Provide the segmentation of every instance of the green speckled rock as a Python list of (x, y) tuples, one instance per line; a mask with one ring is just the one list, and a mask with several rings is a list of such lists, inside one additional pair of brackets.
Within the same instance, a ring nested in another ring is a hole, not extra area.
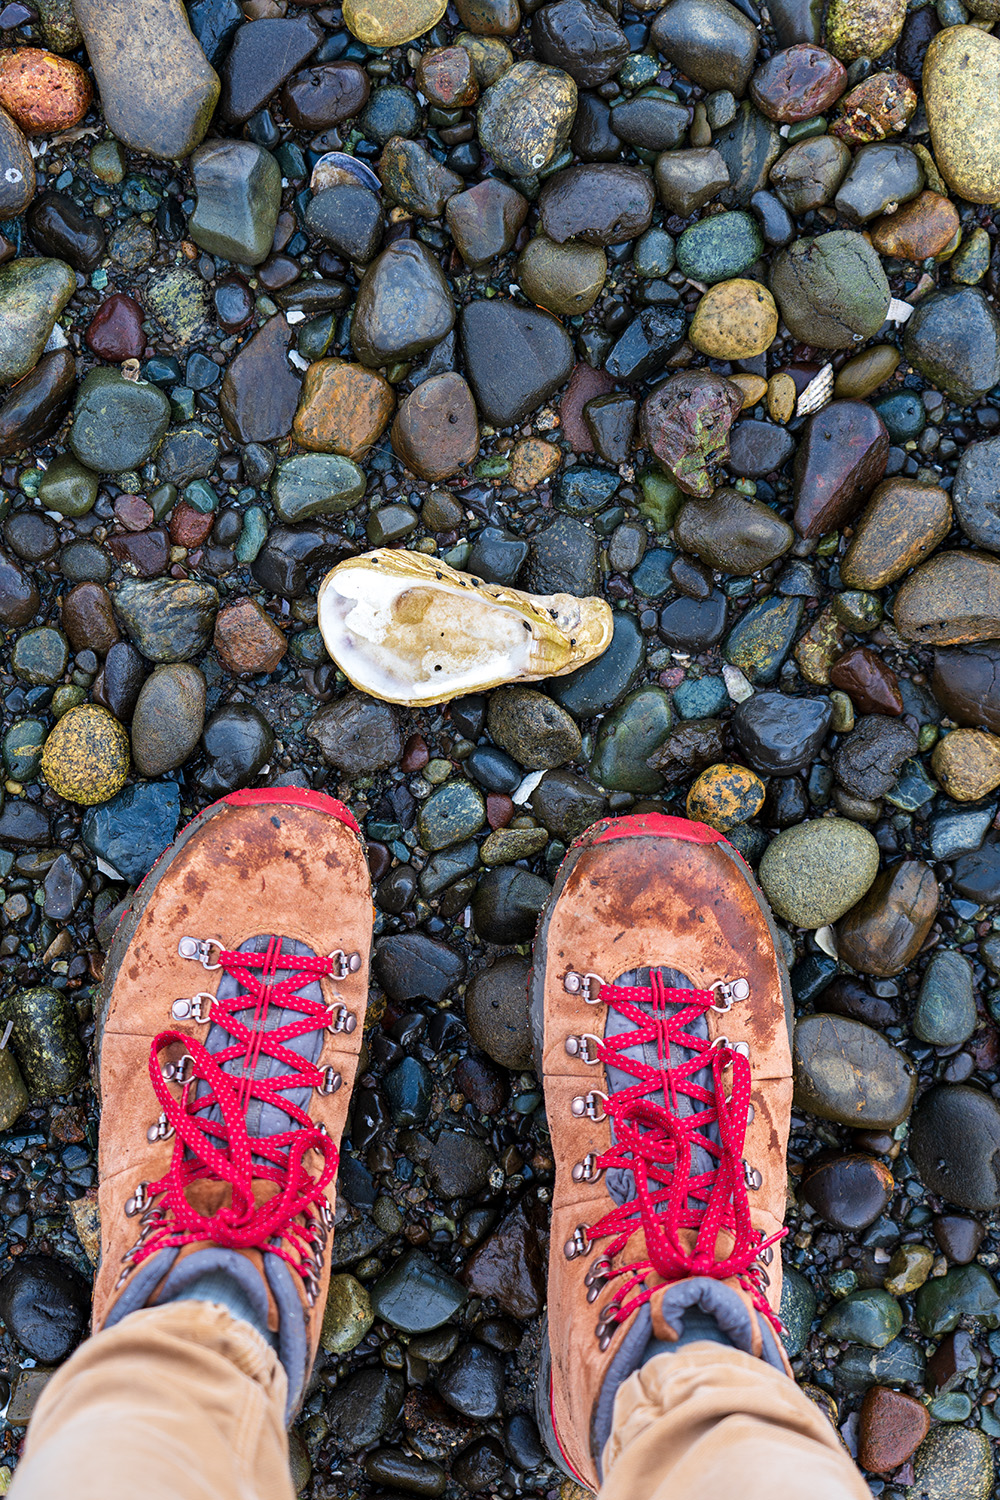
[(3, 1025), (13, 1022), (10, 1041), (32, 1103), (38, 1103), (70, 1091), (82, 1077), (85, 1066), (85, 1057), (78, 1033), (78, 1018), (70, 997), (50, 986), (38, 986), (12, 993), (0, 1009)]
[(41, 257), (13, 260), (0, 270), (0, 383), (9, 384), (19, 380), (35, 367), (52, 332), (56, 319), (76, 290), (76, 276), (72, 269), (61, 260)]

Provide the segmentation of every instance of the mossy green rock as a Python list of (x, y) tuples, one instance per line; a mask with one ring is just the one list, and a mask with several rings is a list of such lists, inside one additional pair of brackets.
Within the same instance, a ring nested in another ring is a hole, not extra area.
[(374, 1321), (374, 1313), (368, 1292), (354, 1276), (344, 1273), (331, 1276), (324, 1312), (320, 1341), (323, 1350), (332, 1354), (346, 1354), (355, 1348), (368, 1333)]
[(304, 520), (317, 515), (341, 515), (364, 497), (366, 482), (363, 471), (349, 459), (335, 454), (310, 453), (291, 457), (279, 465), (272, 480), (270, 490), (275, 511), (281, 520), (288, 522)]
[(916, 1311), (918, 1325), (926, 1336), (936, 1338), (952, 1331), (962, 1319), (970, 1319), (989, 1329), (1000, 1327), (1000, 1292), (991, 1274), (983, 1266), (974, 1263), (952, 1267), (944, 1276), (928, 1279), (917, 1294)]
[(876, 1349), (883, 1349), (901, 1332), (903, 1321), (902, 1311), (896, 1299), (883, 1289), (853, 1291), (834, 1305), (821, 1321), (821, 1332), (830, 1337)]
[(3, 736), (2, 749), (4, 767), (10, 779), (23, 783), (33, 781), (37, 775), (41, 760), (42, 749), (47, 732), (46, 725), (40, 719), (26, 718), (13, 723)]
[(12, 1023), (10, 1042), (32, 1103), (38, 1103), (69, 1092), (82, 1077), (85, 1067), (85, 1057), (78, 1033), (78, 1019), (74, 1006), (67, 995), (49, 985), (13, 992), (0, 1011), (4, 1024)]
[(857, 823), (841, 818), (819, 818), (781, 830), (766, 849), (759, 865), (759, 879), (769, 902), (779, 916), (798, 927), (814, 929), (836, 921), (865, 894), (879, 871), (879, 847), (872, 833)]
[(25, 632), (17, 638), (11, 657), (11, 664), (15, 677), (31, 686), (49, 686), (58, 682), (66, 670), (69, 654), (68, 641), (62, 632), (50, 626), (42, 626)]
[(29, 373), (38, 362), (59, 315), (76, 290), (76, 274), (64, 261), (49, 258), (15, 259), (0, 270), (0, 384), (11, 384)]
[(783, 1340), (786, 1351), (791, 1358), (802, 1352), (808, 1340), (816, 1308), (816, 1296), (811, 1285), (803, 1274), (787, 1264), (783, 1267), (782, 1290), (779, 1314), (785, 1333)]
[(610, 790), (649, 793), (658, 791), (663, 783), (659, 773), (650, 769), (647, 762), (666, 740), (672, 726), (672, 714), (669, 695), (656, 685), (646, 685), (629, 694), (617, 709), (602, 722), (590, 766), (591, 775), (598, 784)]
[(51, 461), (39, 484), (38, 497), (44, 509), (72, 518), (86, 514), (92, 509), (97, 497), (99, 483), (97, 475), (83, 465), (70, 453), (61, 453)]
[(824, 46), (843, 62), (849, 63), (862, 56), (876, 60), (892, 46), (901, 33), (906, 14), (907, 0), (830, 0), (826, 16)]
[(5, 1131), (11, 1128), (29, 1105), (29, 1097), (25, 1084), (12, 1052), (7, 1048), (0, 1052), (0, 1131)]
[(136, 469), (152, 456), (162, 440), (170, 421), (170, 405), (168, 397), (160, 387), (149, 382), (127, 380), (118, 369), (96, 368), (86, 376), (77, 395), (69, 438), (70, 445), (79, 462), (95, 472), (115, 473)]
[(838, 230), (813, 238), (799, 239), (775, 258), (771, 273), (771, 288), (783, 320), (794, 337), (820, 349), (842, 349), (875, 335), (885, 320), (890, 302), (889, 285), (878, 254), (860, 232)]
[(764, 241), (755, 219), (748, 213), (738, 210), (715, 215), (701, 220), (683, 231), (676, 245), (676, 265), (684, 275), (707, 285), (741, 276), (763, 253)]

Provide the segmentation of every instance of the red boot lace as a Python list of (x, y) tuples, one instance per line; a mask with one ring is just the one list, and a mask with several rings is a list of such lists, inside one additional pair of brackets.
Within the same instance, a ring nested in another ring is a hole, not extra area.
[[(146, 1186), (146, 1197), (162, 1200), (143, 1215), (143, 1232), (128, 1256), (136, 1265), (162, 1249), (203, 1241), (236, 1250), (267, 1247), (318, 1289), (317, 1258), (330, 1227), (324, 1189), (336, 1178), (339, 1154), (331, 1139), (284, 1091), (322, 1086), (325, 1072), (285, 1044), (331, 1024), (331, 1008), (294, 993), (302, 983), (333, 973), (334, 959), (281, 954), (280, 939), (273, 939), (264, 953), (220, 951), (217, 965), (238, 980), (242, 993), (212, 999), (210, 1021), (232, 1034), (232, 1044), (210, 1053), (202, 1042), (180, 1031), (163, 1031), (152, 1041), (148, 1072), (167, 1124), (162, 1134), (177, 1134), (170, 1167), (161, 1179)], [(246, 1113), (251, 1099), (276, 1106), (294, 1121), (282, 1132), (262, 1137), (248, 1135)], [(189, 1203), (186, 1191), (195, 1181), (223, 1181), (231, 1186), (231, 1201), (208, 1216), (200, 1213)], [(170, 1090), (159, 1059), (163, 1048), (181, 1042), (190, 1061), (179, 1098)], [(270, 1031), (263, 1029), (271, 1006), (297, 1012), (300, 1017)], [(261, 1055), (284, 1063), (286, 1072), (269, 1078), (252, 1076)], [(263, 1180), (275, 1184), (277, 1191), (263, 1202), (253, 1188)], [(303, 1162), (310, 1150), (321, 1153), (322, 1168), (313, 1174)], [(249, 1024), (233, 1014), (255, 1006)], [(242, 1062), (240, 1071), (224, 1072), (224, 1063)], [(208, 1086), (196, 1098), (194, 1085), (199, 1081)], [(278, 971), (287, 971), (287, 978), (272, 983)], [(215, 1107), (222, 1120), (207, 1117)]]
[[(665, 987), (661, 975), (653, 970), (648, 987), (601, 986), (598, 998), (612, 1010), (634, 1023), (635, 1029), (602, 1039), (595, 1058), (636, 1078), (636, 1084), (610, 1092), (603, 1106), (614, 1127), (615, 1143), (595, 1160), (597, 1169), (625, 1169), (634, 1179), (637, 1195), (582, 1231), (586, 1242), (611, 1241), (586, 1277), (592, 1301), (608, 1282), (619, 1281), (612, 1302), (603, 1308), (597, 1334), (606, 1348), (614, 1328), (650, 1299), (656, 1287), (645, 1286), (646, 1275), (653, 1271), (667, 1283), (693, 1276), (736, 1279), (779, 1334), (782, 1326), (763, 1295), (768, 1275), (759, 1257), (787, 1234), (784, 1228), (766, 1240), (751, 1224), (743, 1150), (752, 1088), (749, 1060), (722, 1036), (713, 1043), (687, 1029), (710, 1010), (721, 1009), (715, 990), (681, 990)], [(612, 1268), (612, 1262), (640, 1227), (649, 1259)], [(626, 1050), (651, 1042), (657, 1047), (657, 1065), (624, 1055)], [(708, 1153), (714, 1165), (700, 1173), (693, 1172), (693, 1149)], [(719, 1233), (732, 1237), (732, 1246), (724, 1259), (715, 1258)], [(684, 1247), (681, 1230), (697, 1231), (693, 1249)], [(688, 1050), (683, 1062), (671, 1062), (671, 1047)], [(677, 1112), (681, 1094), (693, 1105), (689, 1113)], [(711, 1071), (711, 1088), (703, 1086), (694, 1075)], [(726, 1098), (723, 1074), (731, 1068), (731, 1091)], [(643, 1096), (663, 1093), (663, 1105)], [(717, 1141), (708, 1131), (716, 1126)]]

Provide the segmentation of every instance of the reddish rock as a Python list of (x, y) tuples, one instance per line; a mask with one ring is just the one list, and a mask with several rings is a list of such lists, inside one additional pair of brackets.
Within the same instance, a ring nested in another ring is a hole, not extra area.
[(93, 90), (87, 73), (76, 62), (39, 48), (22, 47), (6, 50), (0, 61), (0, 103), (25, 133), (31, 135), (50, 134), (68, 129), (80, 123), (93, 100)]
[(596, 370), (584, 362), (575, 365), (559, 407), (563, 433), (575, 453), (587, 454), (595, 452), (592, 436), (583, 416), (583, 408), (591, 400), (614, 391), (614, 383), (604, 370)]
[(644, 442), (667, 469), (682, 490), (703, 499), (709, 498), (715, 487), (709, 468), (729, 458), (729, 431), (743, 404), (743, 392), (736, 386), (708, 369), (683, 370), (668, 379), (645, 399), (641, 413), (641, 429)]
[(138, 532), (145, 530), (153, 523), (154, 513), (148, 502), (138, 495), (123, 493), (114, 502), (115, 518), (129, 531)]
[(896, 675), (869, 647), (855, 646), (838, 659), (830, 671), (830, 683), (848, 693), (857, 709), (866, 714), (876, 713), (897, 716), (903, 712), (903, 703)]
[(470, 388), (462, 376), (454, 372), (447, 372), (424, 381), (404, 399), (393, 423), (390, 436), (393, 449), (409, 470), (427, 481), (439, 482), (452, 477), (476, 458), (479, 447), (479, 430), (476, 408)]
[(773, 55), (756, 73), (750, 82), (750, 94), (758, 109), (774, 122), (791, 123), (812, 118), (830, 108), (840, 97), (847, 85), (847, 73), (843, 64), (825, 50), (809, 43), (800, 43)]
[(61, 607), (63, 628), (74, 652), (88, 649), (103, 656), (120, 638), (113, 611), (111, 597), (104, 587), (94, 582), (81, 582), (62, 596)]
[(254, 599), (241, 599), (223, 608), (217, 615), (214, 634), (214, 648), (222, 666), (234, 675), (243, 676), (273, 672), (286, 654), (287, 642), (283, 632)]
[(117, 293), (106, 299), (98, 309), (87, 330), (85, 337), (88, 346), (100, 359), (119, 363), (127, 359), (140, 359), (145, 351), (146, 341), (142, 327), (143, 311), (138, 302), (127, 294)]
[(884, 475), (888, 457), (889, 439), (884, 424), (870, 405), (858, 401), (836, 400), (810, 418), (795, 459), (795, 526), (802, 538), (818, 537), (842, 527), (857, 515), (871, 490)]
[(858, 1459), (862, 1467), (873, 1473), (888, 1473), (906, 1462), (916, 1450), (930, 1428), (930, 1416), (926, 1408), (917, 1400), (891, 1388), (874, 1385), (866, 1393), (860, 1409)]
[(400, 763), (400, 768), (407, 774), (412, 774), (420, 771), (429, 763), (429, 752), (423, 736), (418, 733), (414, 733), (407, 740)]
[(416, 70), (416, 85), (432, 105), (449, 109), (465, 107), (474, 103), (478, 96), (478, 85), (469, 52), (462, 46), (435, 49), (422, 56)]
[(164, 572), (169, 564), (169, 538), (165, 527), (160, 526), (136, 533), (123, 532), (109, 536), (105, 544), (118, 563), (129, 573), (144, 578), (154, 577)]
[(174, 508), (169, 525), (170, 538), (174, 545), (192, 549), (204, 542), (211, 531), (215, 518), (213, 514), (199, 511), (185, 500), (181, 500)]
[(369, 84), (366, 73), (356, 62), (338, 61), (304, 68), (292, 75), (286, 83), (281, 96), (286, 116), (295, 129), (321, 131), (352, 117), (362, 110), (369, 97)]
[(490, 827), (494, 830), (507, 827), (514, 817), (515, 811), (515, 806), (511, 798), (505, 794), (487, 794), (486, 803), (487, 819)]

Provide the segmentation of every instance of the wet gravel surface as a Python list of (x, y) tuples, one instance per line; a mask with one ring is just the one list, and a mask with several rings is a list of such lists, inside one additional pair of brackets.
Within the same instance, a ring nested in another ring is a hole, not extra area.
[[(103, 1), (68, 0), (14, 0), (1, 10), (0, 133), (0, 686), (4, 788), (0, 796), (0, 1321), (3, 1489), (39, 1388), (83, 1336), (97, 1240), (93, 1000), (121, 903), (186, 819), (228, 790), (257, 784), (319, 787), (349, 804), (364, 830), (375, 890), (375, 955), (364, 1060), (342, 1155), (331, 1293), (316, 1373), (292, 1442), (303, 1495), (572, 1494), (541, 1450), (533, 1413), (553, 1165), (523, 999), (535, 921), (568, 843), (596, 817), (638, 809), (690, 815), (725, 831), (755, 869), (780, 923), (797, 1016), (783, 1315), (796, 1374), (884, 1496), (991, 1496), (1000, 1368), (1000, 1038), (1000, 333), (994, 200), (1000, 197), (1000, 53), (995, 0), (927, 5), (779, 1), (675, 0), (660, 12), (579, 1), (460, 0), (295, 6), (282, 0)], [(604, 598), (616, 613), (610, 650), (574, 676), (403, 710), (356, 692), (328, 656), (317, 623), (317, 587), (330, 566), (375, 547), (416, 549), (491, 583)]]

